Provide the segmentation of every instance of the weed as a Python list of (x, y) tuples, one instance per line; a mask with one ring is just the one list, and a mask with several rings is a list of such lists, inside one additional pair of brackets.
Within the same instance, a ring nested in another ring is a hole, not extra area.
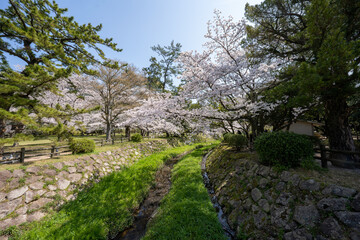
[(29, 214), (30, 214), (36, 211), (38, 209), (31, 209), (33, 210), (28, 209), (26, 213)]
[(236, 235), (237, 239), (243, 240), (247, 240), (249, 237), (248, 233), (247, 235), (246, 232), (245, 233), (244, 229), (243, 225), (239, 225), (238, 227), (237, 236)]
[(308, 229), (310, 234), (314, 237), (318, 235), (319, 231), (319, 230), (318, 226), (314, 226), (312, 227), (311, 227)]
[(283, 228), (280, 228), (278, 231), (277, 235), (277, 239), (279, 240), (283, 240), (284, 238), (284, 236), (285, 232)]
[(27, 178), (23, 177), (18, 180), (18, 181), (21, 187), (22, 186), (25, 184), (26, 179)]
[(63, 166), (62, 170), (67, 171), (68, 171), (69, 166), (65, 165), (66, 166)]
[(33, 199), (35, 201), (39, 199), (40, 199), (41, 196), (38, 194), (36, 194)]
[(351, 211), (352, 211), (352, 208), (350, 204), (350, 202), (349, 200), (346, 204), (346, 210)]
[(45, 181), (44, 186), (45, 187), (49, 186), (47, 185), (51, 185), (55, 184), (55, 179), (51, 180), (49, 180)]
[(6, 235), (15, 237), (19, 237), (21, 232), (20, 231), (18, 227), (16, 226), (12, 226), (4, 230), (1, 230), (0, 232), (0, 236), (6, 236)]
[(63, 199), (61, 195), (57, 193), (54, 197), (53, 196), (54, 201), (58, 202), (62, 200)]
[(53, 201), (48, 203), (43, 207), (43, 208), (46, 212), (51, 213), (56, 206), (57, 206), (58, 202), (57, 201)]

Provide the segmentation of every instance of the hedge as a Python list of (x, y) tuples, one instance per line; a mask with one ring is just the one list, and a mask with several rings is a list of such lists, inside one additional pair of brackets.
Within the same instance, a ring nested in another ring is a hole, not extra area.
[(236, 147), (239, 150), (244, 147), (247, 143), (247, 138), (245, 136), (238, 134), (227, 133), (224, 135), (224, 139), (223, 142), (232, 147)]
[(287, 168), (300, 166), (302, 160), (307, 160), (313, 158), (314, 153), (313, 148), (313, 144), (308, 136), (282, 131), (275, 132), (265, 133), (261, 135), (255, 140), (254, 145), (257, 152), (260, 158), (260, 162), (266, 165), (275, 166), (281, 166)]
[(73, 139), (70, 143), (70, 149), (71, 149), (73, 153), (89, 153), (94, 151), (95, 149), (95, 144), (94, 140), (90, 139)]
[(131, 136), (131, 141), (134, 142), (141, 142), (142, 141), (142, 137), (141, 134), (137, 133)]

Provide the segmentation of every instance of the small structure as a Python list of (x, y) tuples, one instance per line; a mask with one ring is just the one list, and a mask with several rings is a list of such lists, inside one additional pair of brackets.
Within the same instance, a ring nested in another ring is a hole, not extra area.
[(323, 124), (316, 122), (312, 121), (300, 120), (296, 120), (296, 121), (290, 124), (290, 126), (288, 126), (288, 123), (285, 123), (285, 127), (281, 129), (283, 130), (281, 131), (287, 131), (287, 127), (289, 127), (288, 131), (291, 132), (298, 134), (301, 134), (310, 136), (314, 136), (314, 126), (320, 126)]

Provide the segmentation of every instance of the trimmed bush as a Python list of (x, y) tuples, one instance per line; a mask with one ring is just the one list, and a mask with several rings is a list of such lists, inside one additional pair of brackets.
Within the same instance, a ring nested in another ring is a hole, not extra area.
[(134, 142), (141, 142), (142, 141), (142, 137), (141, 134), (137, 133), (131, 136), (131, 141)]
[(288, 168), (293, 167), (297, 167), (301, 165), (301, 161), (304, 160), (312, 159), (314, 154), (313, 149), (313, 145), (312, 141), (306, 136), (297, 134), (289, 132), (279, 131), (277, 132), (264, 133), (255, 140), (254, 145), (257, 152), (260, 158), (260, 162), (266, 165), (282, 167)]
[(90, 139), (73, 139), (70, 143), (70, 149), (71, 149), (73, 153), (89, 153), (94, 151), (95, 149), (95, 144), (94, 140)]
[(247, 138), (244, 136), (240, 134), (225, 133), (223, 142), (232, 147), (236, 147), (239, 150), (244, 147), (247, 143)]

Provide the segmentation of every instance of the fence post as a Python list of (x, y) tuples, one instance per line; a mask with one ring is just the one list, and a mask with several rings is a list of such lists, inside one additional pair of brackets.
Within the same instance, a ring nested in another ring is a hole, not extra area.
[(20, 159), (20, 163), (24, 163), (25, 153), (25, 148), (21, 148)]
[(101, 148), (104, 144), (104, 140), (101, 140)]
[(55, 146), (52, 146), (50, 157), (51, 158), (55, 157), (54, 156), (55, 150)]
[(326, 153), (325, 146), (321, 144), (320, 147), (321, 160), (321, 164), (322, 168), (326, 168), (328, 167), (327, 164)]
[(116, 144), (115, 143), (115, 140), (113, 138), (112, 140), (112, 145)]

